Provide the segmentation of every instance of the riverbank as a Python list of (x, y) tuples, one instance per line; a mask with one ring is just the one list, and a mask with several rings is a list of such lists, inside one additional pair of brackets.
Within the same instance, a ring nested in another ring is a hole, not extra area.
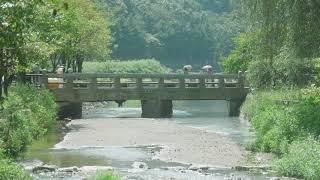
[(319, 179), (320, 175), (320, 143), (319, 139), (320, 131), (320, 88), (314, 86), (304, 89), (284, 89), (260, 91), (254, 93), (248, 96), (242, 110), (250, 119), (250, 121), (256, 133), (256, 141), (250, 145), (250, 150), (258, 152), (270, 152), (278, 156), (273, 163), (273, 169), (280, 175), (288, 176), (306, 179)]
[(70, 122), (69, 127), (73, 130), (65, 136), (64, 140), (56, 145), (55, 148), (62, 149), (78, 149), (88, 147), (108, 147), (112, 146), (121, 147), (131, 147), (155, 145), (161, 147), (161, 151), (153, 157), (161, 160), (171, 162), (179, 162), (187, 164), (228, 167), (243, 165), (247, 152), (241, 147), (227, 138), (215, 133), (209, 133), (203, 130), (193, 128), (171, 122), (168, 120), (161, 120), (134, 118), (119, 118), (115, 119), (111, 118), (107, 118), (103, 119), (77, 120)]

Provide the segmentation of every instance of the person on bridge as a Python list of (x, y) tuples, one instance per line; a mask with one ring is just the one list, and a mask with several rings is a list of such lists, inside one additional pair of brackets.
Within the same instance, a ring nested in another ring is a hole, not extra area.
[(212, 74), (213, 72), (213, 67), (210, 65), (206, 65), (202, 67), (203, 73), (208, 74)]
[(192, 71), (192, 66), (190, 65), (185, 65), (183, 68), (184, 74), (187, 74)]

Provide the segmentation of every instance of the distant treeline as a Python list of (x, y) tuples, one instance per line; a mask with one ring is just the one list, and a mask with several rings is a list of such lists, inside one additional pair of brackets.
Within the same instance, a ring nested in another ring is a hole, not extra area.
[(137, 59), (154, 58), (159, 60), (166, 65), (175, 66), (181, 66), (181, 64), (195, 64), (199, 66), (207, 63), (214, 64), (223, 57), (227, 55), (233, 47), (232, 38), (236, 36), (241, 29), (240, 20), (236, 6), (230, 0), (185, 0), (165, 1), (143, 0), (136, 1), (134, 0), (94, 0), (101, 5), (102, 9), (112, 14), (113, 25), (111, 27), (114, 39), (112, 49), (112, 55), (114, 59)]

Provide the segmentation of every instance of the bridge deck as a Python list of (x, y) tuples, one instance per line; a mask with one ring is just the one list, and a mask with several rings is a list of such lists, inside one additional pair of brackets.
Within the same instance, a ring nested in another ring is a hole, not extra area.
[(57, 102), (88, 102), (108, 100), (146, 100), (150, 99), (167, 100), (222, 100), (241, 99), (245, 97), (248, 92), (249, 88), (245, 87), (244, 78), (242, 74), (235, 75), (215, 74), (192, 74), (188, 75), (180, 74), (66, 74), (62, 75), (52, 74), (39, 75), (29, 74), (34, 84), (45, 86), (49, 87), (55, 95)]

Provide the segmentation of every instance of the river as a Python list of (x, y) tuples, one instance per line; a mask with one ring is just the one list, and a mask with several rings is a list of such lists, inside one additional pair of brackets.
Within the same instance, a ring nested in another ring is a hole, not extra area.
[(246, 120), (227, 116), (227, 103), (223, 101), (180, 101), (174, 102), (174, 117), (170, 119), (140, 119), (141, 110), (137, 101), (130, 101), (125, 103), (122, 108), (118, 108), (115, 103), (105, 103), (101, 105), (92, 107), (88, 104), (81, 120), (74, 120), (68, 125), (71, 129), (66, 135), (55, 132), (50, 133), (31, 146), (22, 163), (27, 164), (31, 162), (41, 162), (63, 168), (76, 166), (88, 170), (88, 173), (50, 174), (43, 173), (35, 174), (35, 179), (81, 179), (91, 175), (90, 170), (103, 167), (112, 169), (126, 179), (148, 180), (163, 179), (238, 179), (252, 179), (259, 180), (269, 179), (268, 174), (261, 170), (253, 171), (238, 171), (231, 167), (247, 164), (246, 160), (249, 155), (242, 146), (253, 139), (249, 124)]

